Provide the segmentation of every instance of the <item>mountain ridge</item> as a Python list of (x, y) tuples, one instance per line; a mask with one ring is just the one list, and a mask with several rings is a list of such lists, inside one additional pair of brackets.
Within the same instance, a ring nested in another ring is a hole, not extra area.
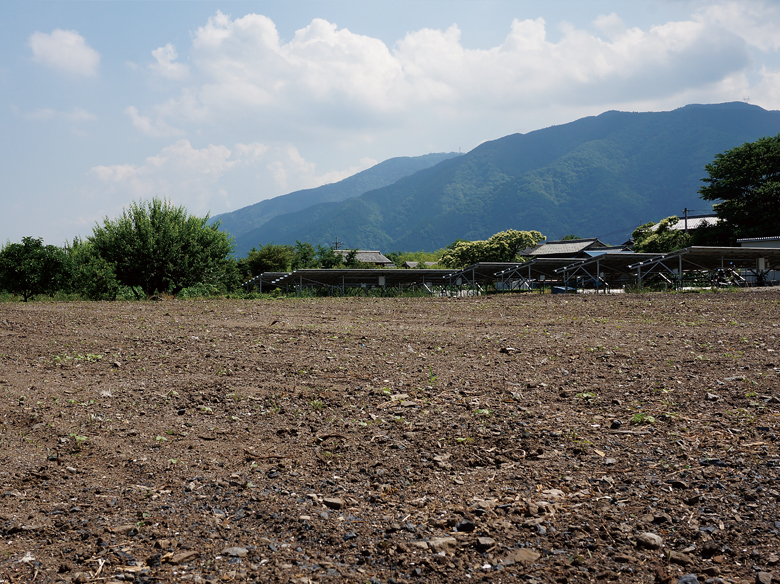
[(458, 156), (458, 153), (435, 153), (412, 157), (395, 157), (379, 163), (365, 170), (339, 181), (314, 188), (296, 191), (261, 201), (234, 211), (217, 215), (211, 218), (211, 222), (221, 221), (220, 229), (229, 233), (235, 238), (262, 225), (277, 216), (298, 211), (319, 203), (338, 202), (354, 197), (376, 188), (390, 184), (403, 177), (447, 159)]
[(444, 161), (387, 185), (341, 202), (314, 205), (303, 211), (279, 216), (236, 240), (245, 246), (249, 243), (293, 243), (297, 240), (326, 244), (338, 236), (350, 248), (415, 251), (440, 249), (458, 238), (483, 239), (504, 229), (535, 229), (554, 239), (572, 233), (623, 241), (637, 225), (683, 211), (683, 207), (710, 208), (696, 193), (705, 174), (704, 168), (718, 153), (764, 136), (780, 133), (780, 113), (740, 102), (721, 104), (693, 104), (667, 112), (627, 112), (611, 111), (524, 134), (513, 134), (484, 143), (464, 155)]

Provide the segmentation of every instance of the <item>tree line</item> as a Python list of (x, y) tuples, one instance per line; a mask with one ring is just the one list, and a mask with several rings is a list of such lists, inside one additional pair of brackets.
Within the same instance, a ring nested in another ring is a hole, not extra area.
[[(264, 272), (283, 272), (306, 268), (360, 268), (356, 249), (340, 254), (334, 248), (297, 241), (295, 246), (269, 243), (253, 249), (242, 259), (233, 258), (233, 239), (215, 223), (209, 224), (209, 215), (198, 217), (164, 199), (155, 198), (150, 201), (133, 202), (117, 219), (106, 218), (95, 226), (91, 235), (85, 238), (76, 238), (62, 247), (44, 244), (41, 238), (24, 237), (20, 243), (6, 243), (0, 251), (0, 291), (20, 297), (25, 301), (38, 295), (69, 294), (92, 300), (113, 300), (119, 298), (148, 298), (158, 294), (189, 295), (231, 294), (240, 291), (242, 283)], [(671, 228), (678, 217), (667, 217), (658, 224), (646, 223), (633, 232), (634, 250), (644, 252), (667, 252), (691, 245), (735, 245), (738, 238), (780, 235), (773, 231), (780, 223), (780, 139), (779, 135), (747, 143), (718, 155), (705, 168), (708, 175), (699, 191), (702, 199), (716, 202), (714, 208), (720, 220), (717, 224), (686, 233)], [(509, 262), (517, 260), (521, 251), (546, 239), (539, 231), (506, 230), (483, 241), (457, 240), (438, 252), (393, 252), (386, 255), (400, 268), (404, 261), (434, 262), (443, 267), (458, 268), (478, 262)]]

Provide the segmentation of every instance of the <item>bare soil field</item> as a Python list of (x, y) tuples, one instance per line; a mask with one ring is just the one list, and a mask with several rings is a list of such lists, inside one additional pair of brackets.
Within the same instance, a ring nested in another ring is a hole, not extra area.
[(0, 582), (194, 582), (703, 582), (772, 582), (780, 576), (780, 541), (778, 428), (780, 409), (780, 290), (726, 293), (575, 296), (508, 295), (455, 299), (290, 299), (270, 301), (197, 300), (126, 303), (14, 303), (0, 305)]

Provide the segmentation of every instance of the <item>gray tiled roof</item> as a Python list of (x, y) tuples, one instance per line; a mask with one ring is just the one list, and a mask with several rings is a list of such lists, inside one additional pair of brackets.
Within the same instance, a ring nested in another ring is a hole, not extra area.
[(601, 242), (596, 238), (588, 238), (590, 239), (566, 240), (548, 241), (531, 250), (527, 253), (521, 252), (521, 255), (527, 255), (533, 257), (537, 257), (550, 255), (567, 256), (572, 257), (581, 252), (589, 249), (607, 247), (606, 245)]
[[(381, 265), (390, 265), (394, 263), (378, 251), (372, 250), (358, 250), (356, 256), (356, 261), (363, 263)], [(335, 250), (335, 253), (342, 255), (345, 259), (351, 250)]]

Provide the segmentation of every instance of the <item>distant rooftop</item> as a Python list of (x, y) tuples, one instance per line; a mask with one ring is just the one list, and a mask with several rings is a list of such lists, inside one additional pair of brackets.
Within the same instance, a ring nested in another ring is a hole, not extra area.
[(587, 251), (592, 251), (596, 249), (610, 247), (596, 238), (589, 238), (585, 239), (562, 240), (546, 241), (532, 248), (520, 252), (520, 256), (541, 257), (574, 257)]
[[(704, 226), (715, 226), (719, 221), (719, 217), (714, 213), (709, 214), (695, 215), (689, 215), (687, 219), (687, 230), (694, 230)], [(678, 218), (678, 221), (669, 228), (672, 230), (686, 230), (686, 218)], [(658, 223), (649, 229), (656, 231), (658, 227)]]
[[(361, 263), (378, 265), (383, 266), (393, 265), (393, 262), (383, 255), (380, 251), (372, 250), (357, 250), (356, 256), (356, 260)], [(337, 254), (342, 255), (345, 260), (347, 256), (352, 250), (334, 250)]]

